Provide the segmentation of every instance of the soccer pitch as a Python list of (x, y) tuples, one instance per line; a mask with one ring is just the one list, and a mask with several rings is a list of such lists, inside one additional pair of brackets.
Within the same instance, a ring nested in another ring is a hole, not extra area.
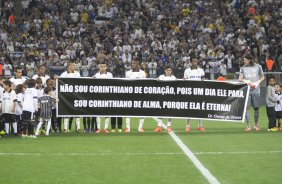
[[(157, 122), (150, 118), (146, 118), (144, 125), (145, 133), (137, 133), (137, 119), (132, 120), (130, 133), (111, 133), (107, 134), (83, 133), (52, 134), (48, 137), (42, 135), (37, 139), (22, 139), (18, 137), (4, 137), (0, 139), (0, 157), (1, 169), (0, 173), (1, 183), (102, 183), (117, 183), (154, 184), (159, 183), (188, 184), (201, 184), (209, 183), (208, 179), (199, 170), (180, 148), (170, 134), (163, 130), (162, 134), (153, 132)], [(263, 106), (260, 115), (260, 126), (263, 130), (259, 132), (252, 131), (248, 133), (244, 132), (245, 124), (238, 123), (207, 121), (202, 122), (207, 132), (198, 132), (196, 128), (197, 124), (196, 120), (191, 120), (191, 133), (185, 133), (185, 120), (174, 120), (172, 126), (176, 137), (180, 139), (192, 153), (219, 183), (225, 184), (252, 183), (260, 184), (271, 183), (281, 183), (282, 179), (281, 171), (282, 167), (281, 156), (282, 152), (281, 135), (282, 131), (272, 132), (267, 132), (267, 115)]]

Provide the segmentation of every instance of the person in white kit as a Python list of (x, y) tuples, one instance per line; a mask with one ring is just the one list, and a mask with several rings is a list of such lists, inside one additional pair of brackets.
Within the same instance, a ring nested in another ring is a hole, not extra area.
[(1, 96), (0, 103), (1, 103), (2, 115), (2, 120), (5, 126), (5, 130), (7, 136), (8, 135), (10, 134), (10, 125), (11, 123), (14, 131), (15, 136), (17, 133), (17, 124), (15, 116), (16, 104), (17, 100), (15, 91), (11, 89), (11, 81), (5, 80), (7, 81), (3, 81), (3, 86), (4, 90)]
[[(165, 69), (165, 74), (161, 75), (156, 79), (159, 80), (165, 80), (163, 81), (172, 80), (176, 80), (176, 78), (173, 74), (172, 76), (172, 70), (171, 66), (166, 66)], [(157, 124), (158, 124), (154, 131), (157, 132), (162, 132), (162, 126), (161, 128), (162, 120), (163, 119), (159, 118), (157, 120)], [(172, 118), (168, 118), (167, 125), (167, 132), (172, 132), (171, 126), (172, 122)]]
[(22, 76), (22, 73), (23, 69), (19, 67), (18, 67), (16, 68), (15, 69), (15, 76), (10, 79), (11, 82), (17, 86), (19, 84), (24, 84), (24, 83), (27, 79), (26, 77)]
[[(38, 111), (37, 100), (37, 92), (35, 88), (34, 88), (36, 83), (34, 79), (28, 79), (26, 83), (27, 87), (24, 92), (24, 98), (22, 112), (22, 118), (24, 122), (24, 134), (22, 134), (22, 138), (28, 137), (31, 138), (37, 138), (34, 133), (35, 122), (34, 119), (34, 113)], [(27, 135), (25, 134), (28, 133)]]
[(45, 86), (46, 88), (46, 80), (50, 78), (50, 76), (45, 73), (46, 71), (46, 69), (44, 65), (39, 65), (38, 68), (38, 73), (33, 76), (33, 77), (31, 78), (36, 80), (37, 78), (41, 78), (42, 80), (43, 89)]
[[(112, 73), (108, 72), (107, 71), (107, 64), (105, 62), (101, 62), (99, 65), (99, 72), (98, 72), (92, 77), (99, 79), (106, 79), (113, 78), (113, 77)], [(109, 133), (108, 127), (110, 118), (109, 117), (105, 117), (105, 120), (104, 133)], [(97, 128), (96, 133), (100, 133), (101, 129), (100, 123), (101, 121), (101, 117), (97, 117)]]
[[(67, 65), (67, 69), (66, 71), (62, 73), (60, 77), (71, 78), (77, 78), (81, 77), (80, 73), (76, 71), (75, 70), (75, 64), (72, 62), (68, 62)], [(69, 117), (65, 117), (64, 120), (64, 132), (68, 132), (69, 131), (68, 129)], [(75, 118), (76, 124), (76, 130), (79, 134), (80, 130), (80, 118)]]
[[(184, 72), (184, 81), (185, 79), (190, 80), (203, 80), (205, 76), (205, 73), (203, 69), (199, 67), (198, 66), (198, 60), (196, 56), (191, 56), (190, 59), (191, 64), (191, 68), (187, 68)], [(186, 126), (185, 130), (186, 132), (190, 132), (190, 119), (186, 119)], [(196, 128), (200, 131), (205, 131), (205, 130), (202, 125), (202, 120), (198, 120), (198, 128)]]
[(276, 97), (275, 95), (277, 102), (275, 106), (275, 115), (276, 113), (277, 126), (278, 130), (282, 130), (281, 126), (281, 122), (280, 121), (282, 117), (282, 84), (278, 84), (277, 86), (276, 84)]
[[(126, 72), (125, 77), (131, 79), (142, 79), (146, 78), (146, 74), (142, 69), (141, 71), (139, 63), (135, 58), (131, 63), (131, 68), (130, 70)], [(143, 126), (144, 122), (144, 118), (143, 117), (139, 119), (139, 124), (138, 131), (140, 132), (144, 132)], [(126, 127), (125, 131), (126, 133), (130, 132), (130, 119), (128, 116), (126, 119)]]

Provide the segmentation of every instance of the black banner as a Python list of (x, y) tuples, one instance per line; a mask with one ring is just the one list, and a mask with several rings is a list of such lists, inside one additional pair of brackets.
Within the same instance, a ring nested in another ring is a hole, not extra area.
[(166, 117), (208, 119), (213, 119), (228, 121), (243, 121), (245, 113), (248, 90), (248, 86), (242, 83), (214, 81), (198, 81), (178, 80), (170, 81), (150, 80), (146, 79), (142, 80), (138, 79), (134, 80), (130, 79), (104, 79), (82, 78), (59, 78), (57, 84), (57, 92), (59, 100), (57, 108), (57, 116), (62, 117), (113, 116), (131, 117), (135, 116), (146, 117)]

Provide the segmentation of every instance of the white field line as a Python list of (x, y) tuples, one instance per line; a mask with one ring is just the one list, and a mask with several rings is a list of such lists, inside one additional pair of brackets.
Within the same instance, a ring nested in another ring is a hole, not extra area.
[[(155, 156), (164, 155), (169, 156), (169, 155), (173, 156), (178, 155), (184, 155), (184, 153), (168, 152), (161, 152), (149, 153), (141, 152), (139, 153), (135, 152), (129, 153), (131, 152), (125, 153), (108, 152), (94, 153), (68, 153), (33, 153), (15, 152), (0, 152), (0, 156), (107, 156), (111, 155), (132, 156), (141, 155), (148, 156), (152, 156), (157, 155)], [(281, 154), (282, 152), (282, 151), (241, 151), (237, 152), (235, 151), (233, 152), (195, 152), (192, 154), (197, 155), (231, 155), (250, 154)]]
[(161, 153), (120, 153), (110, 152), (92, 153), (56, 153), (25, 153), (21, 152), (9, 153), (0, 152), (0, 156), (102, 156), (117, 155), (128, 156), (145, 155), (151, 155), (149, 156), (155, 155), (159, 156), (160, 155), (183, 155), (183, 153), (171, 153), (167, 152)]
[[(170, 132), (169, 134), (184, 153), (192, 162), (201, 173), (208, 181), (211, 184), (220, 184), (220, 183), (210, 172), (198, 159), (192, 152), (181, 140), (174, 132)], [(166, 129), (166, 124), (165, 126), (162, 122), (162, 127)]]
[(234, 154), (234, 155), (239, 154), (237, 155), (242, 154), (279, 154), (277, 153), (281, 154), (282, 152), (282, 151), (235, 151), (233, 152), (196, 152), (193, 154), (198, 155), (219, 155)]

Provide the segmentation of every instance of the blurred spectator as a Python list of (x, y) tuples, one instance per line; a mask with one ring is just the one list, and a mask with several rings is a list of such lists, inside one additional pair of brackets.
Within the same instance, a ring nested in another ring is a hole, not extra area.
[(268, 72), (272, 72), (274, 67), (274, 63), (275, 64), (271, 57), (268, 57), (265, 62), (266, 69)]
[(156, 78), (157, 76), (157, 62), (154, 60), (150, 62), (149, 61), (148, 66), (149, 76), (147, 77), (152, 78)]

